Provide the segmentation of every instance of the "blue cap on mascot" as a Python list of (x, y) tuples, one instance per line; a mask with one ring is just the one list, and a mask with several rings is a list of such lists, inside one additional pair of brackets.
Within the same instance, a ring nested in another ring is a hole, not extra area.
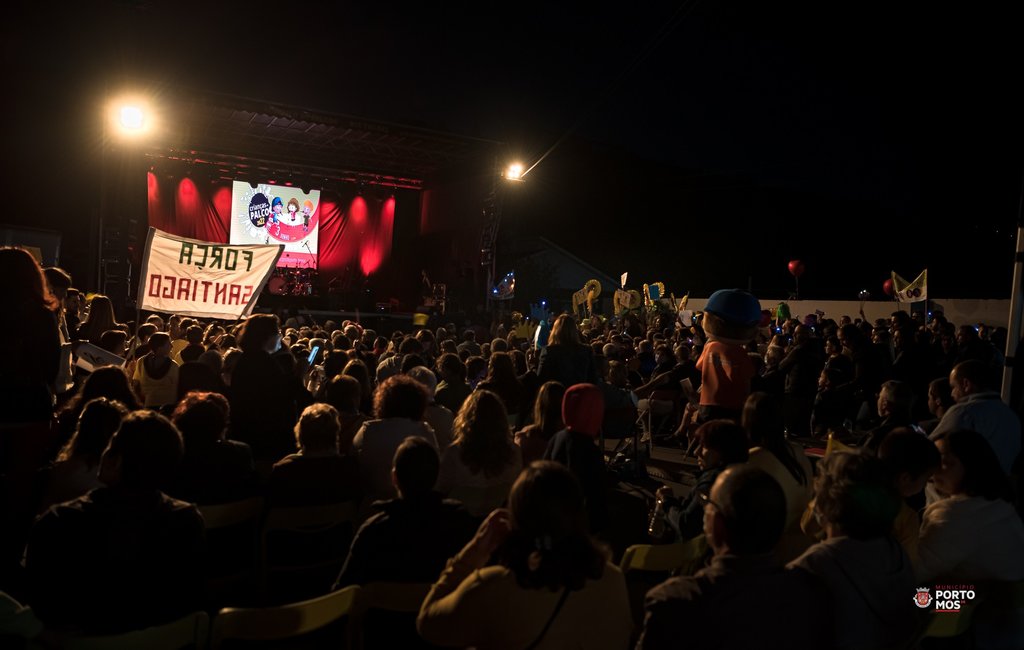
[(711, 295), (705, 306), (704, 311), (715, 314), (730, 324), (750, 326), (759, 324), (762, 317), (760, 304), (756, 297), (749, 293), (738, 289), (718, 290)]

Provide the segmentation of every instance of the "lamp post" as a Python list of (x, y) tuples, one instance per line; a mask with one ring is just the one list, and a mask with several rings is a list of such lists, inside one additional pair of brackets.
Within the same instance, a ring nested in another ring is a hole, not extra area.
[(523, 163), (513, 162), (504, 169), (493, 174), (491, 188), (484, 201), (484, 212), (485, 221), (481, 236), (481, 263), (486, 269), (485, 304), (490, 305), (493, 298), (492, 292), (496, 279), (496, 256), (502, 213), (503, 187), (499, 186), (499, 176), (506, 181), (515, 183), (523, 182), (525, 173)]

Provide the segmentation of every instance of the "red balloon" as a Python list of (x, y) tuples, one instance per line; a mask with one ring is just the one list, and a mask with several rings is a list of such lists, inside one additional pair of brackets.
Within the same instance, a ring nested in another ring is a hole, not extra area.
[(805, 269), (803, 262), (799, 260), (791, 260), (788, 264), (788, 270), (794, 277), (799, 278), (803, 273)]
[(894, 292), (893, 282), (891, 278), (884, 281), (882, 286), (883, 290), (886, 295), (892, 296)]

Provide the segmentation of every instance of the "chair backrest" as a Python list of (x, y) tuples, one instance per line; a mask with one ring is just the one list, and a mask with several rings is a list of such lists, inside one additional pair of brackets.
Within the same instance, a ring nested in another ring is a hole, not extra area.
[(162, 625), (116, 635), (70, 638), (64, 640), (62, 647), (67, 650), (136, 650), (144, 648), (148, 650), (178, 650), (185, 648), (205, 649), (207, 645), (209, 622), (209, 616), (204, 612), (196, 612), (178, 620)]
[(377, 609), (389, 611), (411, 613), (418, 612), (432, 585), (428, 583), (409, 583), (375, 582), (361, 586), (361, 610)]
[(243, 500), (219, 505), (208, 505), (198, 506), (199, 510), (202, 515), (207, 530), (228, 527), (258, 519), (263, 514), (264, 501), (263, 497), (254, 497)]
[(634, 545), (627, 548), (620, 563), (620, 568), (624, 573), (631, 570), (669, 572), (681, 570), (690, 570), (700, 565), (708, 549), (706, 539), (702, 534), (685, 542), (657, 545)]
[(301, 533), (316, 533), (333, 528), (343, 523), (355, 521), (357, 509), (355, 502), (344, 502), (335, 504), (312, 506), (272, 508), (268, 510), (263, 529), (264, 537), (269, 532), (279, 531)]
[(486, 487), (456, 486), (450, 491), (449, 498), (462, 502), (470, 514), (475, 517), (485, 517), (494, 509), (500, 507), (506, 503), (513, 482), (508, 482), (491, 485)]
[(214, 617), (211, 647), (217, 649), (226, 640), (267, 641), (291, 638), (320, 629), (346, 616), (357, 612), (360, 590), (359, 586), (352, 586), (317, 598), (277, 607), (261, 608), (224, 608)]

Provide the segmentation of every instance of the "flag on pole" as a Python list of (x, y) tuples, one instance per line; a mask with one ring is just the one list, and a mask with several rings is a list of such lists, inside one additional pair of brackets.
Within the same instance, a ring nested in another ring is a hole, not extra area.
[(912, 282), (908, 282), (896, 273), (892, 272), (893, 289), (899, 302), (910, 303), (919, 302), (927, 300), (927, 268)]

